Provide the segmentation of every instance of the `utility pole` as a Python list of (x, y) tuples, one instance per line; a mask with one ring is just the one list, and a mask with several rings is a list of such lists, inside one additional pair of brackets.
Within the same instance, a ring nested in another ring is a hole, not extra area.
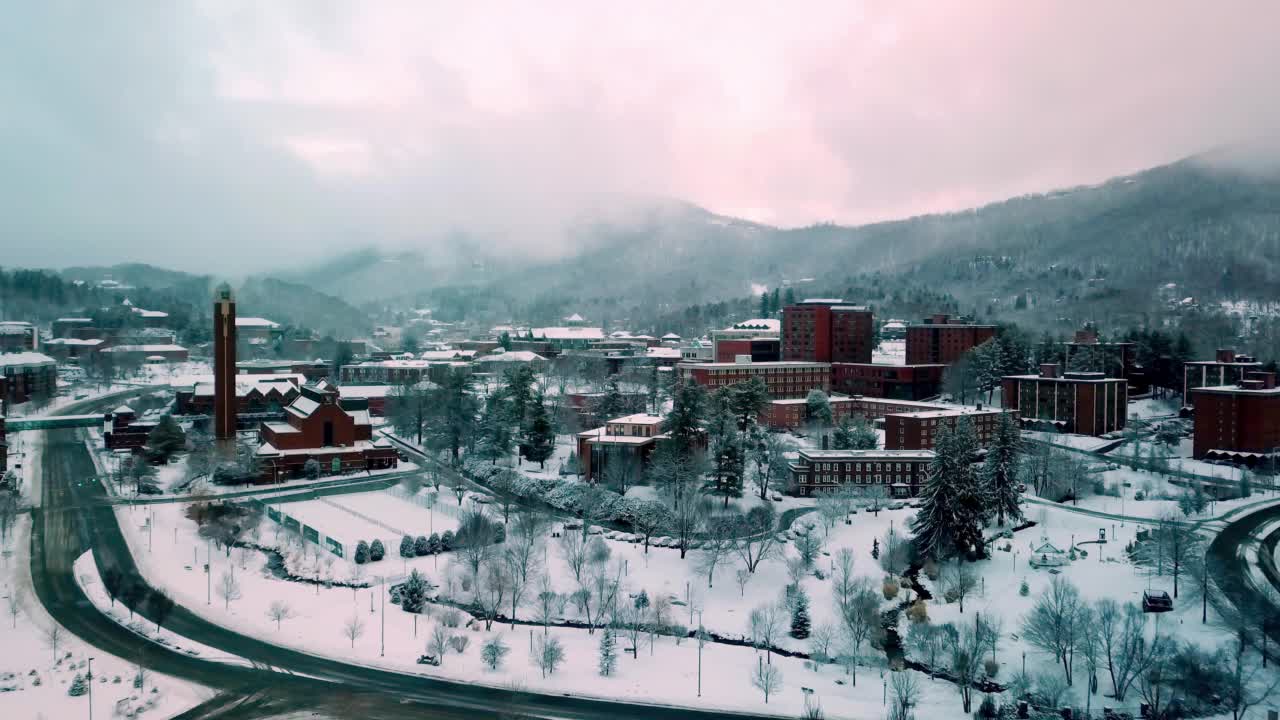
[(385, 601), (386, 597), (385, 586), (385, 576), (380, 579), (382, 587), (380, 591), (381, 601), (381, 645), (380, 656), (385, 656)]
[(87, 676), (89, 705), (89, 720), (92, 720), (93, 716), (93, 692), (92, 694), (93, 680), (92, 667), (93, 657), (88, 657), (88, 671)]
[(212, 575), (211, 552), (211, 541), (208, 537), (206, 540), (207, 549), (206, 560), (207, 590), (207, 604), (211, 604), (211, 579)]
[(697, 680), (697, 697), (701, 698), (701, 678), (702, 656), (702, 650), (705, 643), (705, 631), (702, 624), (700, 613), (699, 618), (699, 625), (697, 633), (698, 647)]

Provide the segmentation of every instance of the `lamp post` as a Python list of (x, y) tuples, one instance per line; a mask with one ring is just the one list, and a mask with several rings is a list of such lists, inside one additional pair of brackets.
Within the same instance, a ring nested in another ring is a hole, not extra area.
[(92, 720), (93, 716), (93, 695), (92, 690), (93, 684), (92, 663), (94, 659), (93, 657), (88, 657), (88, 671), (87, 676), (89, 705), (89, 720)]

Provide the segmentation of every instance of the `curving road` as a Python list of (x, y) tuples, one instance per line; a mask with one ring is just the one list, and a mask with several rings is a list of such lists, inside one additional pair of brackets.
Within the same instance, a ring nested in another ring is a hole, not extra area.
[[(1256, 617), (1280, 617), (1280, 606), (1274, 600), (1280, 596), (1280, 571), (1277, 571), (1275, 553), (1280, 540), (1280, 528), (1273, 529), (1264, 536), (1260, 533), (1266, 524), (1280, 520), (1280, 505), (1274, 505), (1248, 514), (1228, 524), (1211, 542), (1206, 553), (1206, 559), (1213, 571), (1223, 595), (1241, 613)], [(1259, 566), (1270, 587), (1257, 588), (1250, 567), (1250, 550), (1256, 547), (1259, 552)], [(1280, 648), (1280, 622), (1268, 628), (1268, 656), (1280, 661), (1276, 648)]]
[[(158, 672), (185, 679), (219, 690), (221, 695), (181, 716), (190, 720), (260, 718), (301, 711), (336, 717), (457, 719), (476, 718), (549, 717), (590, 720), (651, 719), (729, 720), (751, 715), (636, 704), (491, 688), (354, 665), (277, 646), (210, 623), (181, 605), (174, 608), (164, 625), (173, 632), (231, 655), (249, 659), (254, 667), (237, 667), (189, 656), (143, 641), (96, 610), (77, 585), (71, 569), (76, 558), (90, 548), (101, 570), (117, 569), (137, 583), (143, 583), (104, 489), (96, 480), (91, 457), (75, 430), (48, 431), (42, 451), (42, 504), (32, 511), (32, 574), (35, 593), (51, 615), (67, 629), (104, 652), (135, 661)], [(150, 619), (146, 606), (134, 610)]]

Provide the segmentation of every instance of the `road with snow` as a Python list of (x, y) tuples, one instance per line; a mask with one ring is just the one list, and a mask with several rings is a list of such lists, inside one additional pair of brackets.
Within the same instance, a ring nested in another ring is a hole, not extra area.
[[(137, 636), (97, 611), (77, 584), (72, 570), (76, 558), (90, 549), (101, 571), (118, 570), (130, 581), (144, 585), (102, 484), (96, 480), (91, 456), (75, 430), (49, 430), (42, 448), (41, 506), (32, 512), (32, 574), (35, 593), (52, 617), (77, 636), (106, 653), (134, 661), (154, 671), (196, 682), (221, 692), (218, 697), (180, 716), (192, 720), (269, 718), (297, 711), (334, 717), (459, 719), (525, 716), (611, 720), (629, 718), (725, 720), (748, 717), (744, 714), (595, 700), (484, 687), (354, 665), (285, 648), (214, 625), (179, 604), (165, 620), (165, 629), (191, 640), (252, 662), (252, 667), (237, 667), (193, 657), (150, 643), (139, 644)], [(135, 611), (154, 621), (150, 609), (141, 603)]]

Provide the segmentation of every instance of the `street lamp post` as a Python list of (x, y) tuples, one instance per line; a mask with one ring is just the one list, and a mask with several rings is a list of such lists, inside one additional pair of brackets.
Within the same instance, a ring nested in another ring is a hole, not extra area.
[(88, 657), (88, 671), (87, 675), (89, 706), (89, 720), (92, 720), (93, 716), (93, 695), (92, 691), (93, 685), (93, 680), (92, 667), (93, 657)]

